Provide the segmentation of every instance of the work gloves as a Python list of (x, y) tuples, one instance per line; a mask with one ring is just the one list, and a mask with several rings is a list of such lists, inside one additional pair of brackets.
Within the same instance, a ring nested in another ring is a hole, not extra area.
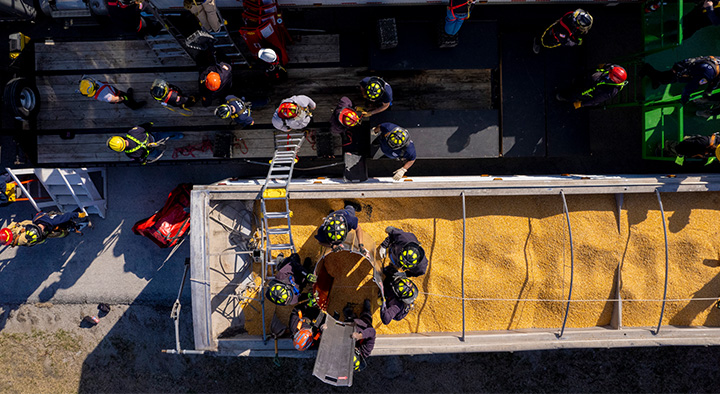
[(386, 255), (386, 248), (385, 248), (381, 246), (378, 251), (378, 253), (381, 259), (384, 259)]
[(408, 170), (402, 167), (394, 171), (393, 180), (396, 181), (400, 181)]

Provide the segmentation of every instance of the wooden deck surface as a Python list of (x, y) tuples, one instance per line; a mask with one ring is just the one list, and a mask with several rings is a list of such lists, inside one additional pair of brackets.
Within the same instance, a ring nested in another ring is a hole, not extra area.
[[(38, 59), (39, 70), (63, 70), (74, 55), (88, 68), (82, 72), (95, 79), (109, 82), (123, 91), (133, 87), (135, 100), (148, 102), (145, 107), (134, 111), (121, 104), (103, 103), (80, 95), (76, 89), (83, 74), (69, 69), (66, 73), (58, 72), (37, 76), (36, 80), (41, 99), (41, 109), (37, 122), (39, 130), (82, 130), (69, 143), (73, 149), (65, 150), (58, 148), (66, 145), (56, 136), (38, 136), (38, 163), (53, 163), (125, 161), (124, 155), (110, 151), (105, 145), (108, 130), (128, 129), (143, 122), (154, 122), (155, 126), (164, 130), (176, 128), (185, 133), (187, 139), (170, 142), (168, 149), (202, 143), (203, 138), (212, 138), (215, 131), (228, 129), (228, 122), (213, 116), (215, 106), (205, 107), (198, 105), (191, 108), (193, 116), (183, 116), (160, 105), (149, 94), (153, 80), (160, 78), (178, 86), (188, 95), (197, 95), (199, 88), (198, 73), (190, 71), (165, 71), (155, 61), (145, 41), (131, 41), (37, 44), (42, 49)], [(358, 105), (365, 105), (358, 88), (359, 80), (371, 74), (366, 67), (346, 67), (294, 68), (290, 67), (288, 82), (268, 87), (260, 94), (253, 89), (262, 75), (256, 70), (236, 72), (231, 93), (254, 100), (251, 94), (268, 99), (268, 104), (252, 108), (256, 127), (270, 127), (272, 114), (282, 100), (296, 94), (305, 94), (318, 104), (313, 116), (315, 123), (327, 123), (340, 96), (348, 96)], [(491, 70), (416, 70), (382, 76), (393, 86), (394, 104), (383, 118), (392, 121), (393, 112), (400, 111), (489, 109), (491, 105)], [(297, 64), (320, 63), (324, 65), (339, 61), (339, 35), (315, 35), (303, 37), (290, 47), (291, 62)], [(272, 142), (269, 130), (246, 130), (236, 132), (247, 143), (250, 150), (244, 157), (272, 157)], [(122, 73), (101, 73), (117, 67)], [(212, 154), (196, 154), (196, 158), (210, 158)], [(97, 140), (88, 131), (97, 131)], [(63, 47), (68, 51), (63, 55), (59, 52)], [(172, 158), (167, 152), (163, 159)], [(304, 150), (302, 155), (312, 154)], [(94, 74), (94, 69), (103, 71)], [(116, 49), (103, 51), (107, 47)]]

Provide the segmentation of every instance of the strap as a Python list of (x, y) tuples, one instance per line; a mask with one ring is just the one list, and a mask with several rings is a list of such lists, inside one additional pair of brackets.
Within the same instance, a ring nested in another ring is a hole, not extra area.
[(117, 94), (117, 92), (111, 85), (104, 83), (102, 83), (96, 92), (93, 98), (97, 100), (101, 91), (105, 89), (105, 88), (109, 88), (113, 94)]
[(135, 138), (129, 134), (126, 134), (126, 137), (137, 144), (137, 146), (131, 149), (123, 151), (125, 152), (123, 153), (132, 153), (142, 148), (146, 150), (146, 154), (148, 154), (149, 150), (146, 145), (149, 141), (149, 135), (147, 132), (145, 136), (145, 141), (142, 142)]

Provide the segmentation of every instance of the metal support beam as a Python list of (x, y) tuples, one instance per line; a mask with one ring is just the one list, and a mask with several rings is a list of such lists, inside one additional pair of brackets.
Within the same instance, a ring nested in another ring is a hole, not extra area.
[(567, 204), (565, 196), (562, 190), (559, 195), (562, 197), (563, 207), (567, 222), (569, 236), (570, 246), (570, 255), (571, 263), (570, 280), (568, 298), (566, 309), (560, 333), (557, 334), (557, 338), (561, 338), (564, 333), (570, 307), (572, 297), (572, 293), (574, 274), (574, 250), (571, 226)]
[(664, 210), (659, 190), (656, 190), (656, 193), (660, 209), (663, 224), (665, 247), (665, 276), (663, 296), (662, 306), (659, 321), (656, 329), (653, 334), (656, 335), (660, 332), (660, 328), (662, 323), (666, 303), (668, 286), (669, 262), (669, 255), (668, 240), (667, 227), (666, 223)]
[(463, 237), (462, 254), (461, 277), (461, 285), (462, 307), (462, 333), (461, 340), (465, 342), (466, 326), (465, 297), (464, 275), (465, 265), (466, 238), (466, 204), (465, 193), (464, 190), (461, 194), (462, 200), (463, 222)]

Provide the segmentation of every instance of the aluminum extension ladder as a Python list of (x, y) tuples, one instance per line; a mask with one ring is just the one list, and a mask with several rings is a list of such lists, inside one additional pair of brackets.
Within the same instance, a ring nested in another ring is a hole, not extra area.
[(179, 12), (174, 12), (169, 13), (162, 11), (155, 6), (151, 1), (147, 1), (148, 7), (142, 11), (153, 16), (155, 20), (163, 25), (164, 29), (157, 35), (153, 37), (146, 35), (145, 39), (149, 46), (156, 54), (162, 64), (169, 60), (181, 58), (194, 62), (195, 60), (186, 44), (186, 39), (174, 25), (169, 20), (169, 16), (180, 16)]
[[(277, 264), (281, 259), (280, 255), (283, 251), (296, 252), (291, 230), (291, 222), (292, 212), (289, 206), (289, 196), (288, 189), (292, 176), (298, 153), (305, 139), (303, 133), (287, 133), (275, 132), (274, 139), (275, 150), (268, 173), (261, 191), (261, 235), (264, 254), (262, 261), (262, 267), (261, 308), (263, 321), (265, 321), (264, 295), (266, 282), (275, 278)], [(284, 211), (267, 211), (267, 201), (284, 201)], [(274, 243), (272, 238), (283, 236), (288, 237), (288, 243)], [(276, 223), (284, 223), (285, 227), (270, 228), (270, 222)], [(263, 339), (266, 339), (265, 325), (263, 323)], [(276, 258), (272, 257), (273, 252), (278, 254)]]
[(212, 45), (216, 50), (216, 55), (219, 53), (226, 57), (231, 65), (248, 65), (247, 61), (245, 57), (234, 40), (231, 37), (226, 24), (218, 9), (217, 11), (218, 17), (221, 23), (221, 30), (218, 32), (210, 33), (217, 41)]
[[(78, 208), (86, 214), (96, 214), (104, 219), (106, 211), (106, 200), (102, 197), (106, 195), (105, 169), (54, 169), (50, 168), (28, 169), (14, 169), (6, 168), (7, 172), (16, 184), (16, 188), (20, 190), (23, 197), (27, 199), (39, 213), (45, 207), (57, 207), (59, 211), (64, 213), (71, 212)], [(20, 178), (35, 178), (42, 185), (42, 189), (33, 194)], [(102, 182), (102, 195), (98, 190), (90, 176), (90, 172), (99, 172)], [(53, 201), (41, 201), (49, 198)]]

